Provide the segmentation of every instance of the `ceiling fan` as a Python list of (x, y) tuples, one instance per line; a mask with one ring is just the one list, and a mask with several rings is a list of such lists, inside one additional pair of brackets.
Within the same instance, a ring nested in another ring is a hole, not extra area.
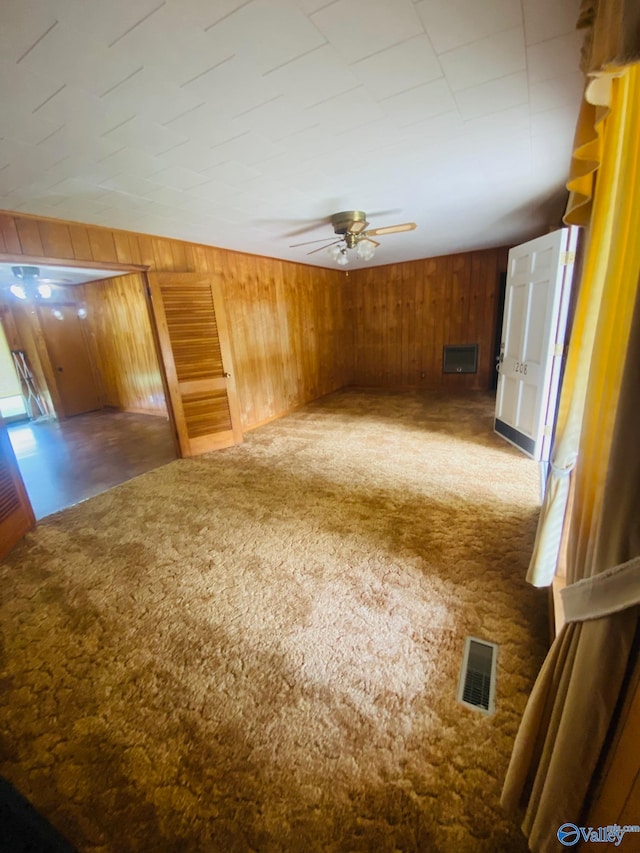
[(328, 237), (321, 240), (308, 241), (291, 245), (290, 249), (322, 242), (326, 244), (307, 253), (309, 255), (328, 249), (331, 255), (338, 264), (343, 266), (349, 263), (348, 251), (354, 248), (360, 260), (371, 260), (379, 243), (372, 238), (389, 234), (415, 230), (417, 226), (413, 222), (369, 229), (365, 212), (356, 210), (340, 212), (332, 215), (330, 219), (335, 234), (340, 238), (327, 243)]

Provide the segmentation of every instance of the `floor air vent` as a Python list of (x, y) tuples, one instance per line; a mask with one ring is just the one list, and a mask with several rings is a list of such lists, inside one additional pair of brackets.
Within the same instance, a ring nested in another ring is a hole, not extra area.
[(468, 707), (491, 715), (495, 709), (495, 688), (497, 652), (498, 648), (496, 644), (471, 637), (466, 637), (464, 653), (458, 688), (458, 701)]

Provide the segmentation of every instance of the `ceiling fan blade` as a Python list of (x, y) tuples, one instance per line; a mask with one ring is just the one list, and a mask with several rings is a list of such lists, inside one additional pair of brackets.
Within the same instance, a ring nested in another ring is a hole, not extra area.
[(304, 242), (290, 245), (289, 248), (294, 248), (313, 244), (315, 243), (331, 241), (331, 237), (327, 237), (322, 239)]
[(415, 230), (417, 226), (416, 223), (405, 223), (401, 224), (395, 225), (371, 229), (371, 230), (364, 232), (366, 236), (380, 236), (388, 234), (396, 233)]
[(319, 247), (319, 248), (307, 253), (306, 252), (307, 256), (324, 250), (324, 249), (328, 248), (333, 245), (337, 245), (337, 244), (342, 242), (342, 239), (340, 239), (332, 242), (325, 246)]
[(358, 220), (353, 222), (349, 229), (349, 233), (354, 234), (359, 234), (365, 230), (369, 224), (369, 223), (363, 220)]
[(284, 234), (285, 237), (294, 237), (317, 230), (325, 226), (330, 225), (330, 217), (323, 217), (325, 218), (314, 220), (308, 220), (308, 224), (304, 225), (289, 231)]

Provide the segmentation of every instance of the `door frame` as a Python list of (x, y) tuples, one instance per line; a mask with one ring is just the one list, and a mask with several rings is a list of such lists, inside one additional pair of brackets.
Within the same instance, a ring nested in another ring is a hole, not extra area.
[[(173, 405), (160, 332), (152, 301), (152, 290), (149, 278), (150, 273), (162, 275), (168, 272), (164, 270), (151, 270), (149, 265), (129, 263), (84, 261), (85, 260), (48, 257), (0, 252), (0, 263), (10, 263), (24, 265), (77, 267), (87, 269), (110, 270), (121, 275), (138, 274), (144, 296), (163, 388), (169, 421), (178, 459), (187, 455), (181, 445), (175, 410)], [(219, 285), (215, 275), (209, 271), (208, 275), (217, 305), (220, 309), (220, 321), (226, 332), (222, 338), (229, 339), (224, 302), (221, 297)], [(239, 411), (235, 411), (232, 419), (233, 425), (234, 443), (242, 442), (242, 431)], [(225, 350), (224, 357), (235, 373), (231, 352)], [(194, 274), (193, 271), (172, 271), (174, 275)], [(235, 377), (231, 376), (231, 382), (235, 384)]]
[[(109, 270), (124, 275), (134, 273), (144, 274), (147, 269), (147, 265), (131, 264), (123, 264), (107, 261), (98, 263), (94, 261), (51, 257), (45, 257), (34, 255), (0, 252), (0, 263), (21, 265), (76, 267), (84, 269)], [(42, 364), (44, 378), (47, 386), (46, 390), (56, 418), (61, 419), (66, 419), (56, 385), (51, 375), (52, 369), (47, 351), (46, 362)], [(160, 354), (156, 352), (159, 363), (161, 374), (163, 373), (163, 365), (161, 361)], [(150, 321), (153, 327), (153, 318), (150, 314)], [(10, 305), (8, 300), (2, 300), (5, 304)]]
[[(147, 309), (147, 315), (150, 323), (156, 356), (161, 377), (166, 404), (168, 417), (178, 458), (182, 458), (178, 437), (174, 412), (171, 402), (164, 361), (159, 343), (157, 326), (150, 300), (149, 284), (147, 274), (149, 267), (145, 265), (129, 263), (104, 262), (86, 261), (75, 259), (66, 259), (0, 252), (0, 263), (10, 263), (22, 265), (76, 267), (84, 269), (109, 270), (116, 272), (121, 275), (138, 274)], [(60, 413), (56, 412), (56, 416), (60, 418)]]

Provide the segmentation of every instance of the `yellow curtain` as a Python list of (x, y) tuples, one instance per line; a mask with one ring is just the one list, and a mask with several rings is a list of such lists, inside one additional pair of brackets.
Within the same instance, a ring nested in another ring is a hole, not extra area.
[(569, 430), (578, 441), (570, 465), (575, 465), (571, 510), (558, 526), (566, 535), (567, 588), (563, 595), (569, 606), (570, 621), (557, 636), (533, 689), (515, 744), (503, 792), (503, 806), (523, 814), (522, 826), (534, 853), (559, 850), (556, 830), (565, 822), (579, 823), (586, 818), (587, 798), (597, 766), (616, 723), (616, 708), (624, 696), (625, 675), (633, 664), (633, 639), (639, 624), (640, 518), (640, 441), (636, 438), (640, 417), (640, 384), (637, 378), (640, 355), (640, 303), (637, 296), (640, 273), (640, 66), (636, 65), (602, 78), (596, 85), (610, 91), (610, 111), (591, 105), (582, 112), (581, 122), (590, 111), (593, 131), (578, 128), (578, 137), (589, 156), (575, 165), (572, 204), (567, 216), (589, 221), (588, 243), (563, 388), (559, 421), (560, 446)]
[[(585, 407), (597, 338), (601, 347), (619, 347), (613, 357), (620, 364), (620, 353), (624, 354), (630, 318), (611, 316), (623, 326), (613, 330), (604, 318), (612, 313), (612, 282), (619, 278), (615, 265), (621, 243), (620, 218), (625, 219), (626, 182), (633, 178), (629, 173), (629, 165), (619, 149), (627, 133), (633, 133), (633, 101), (637, 96), (634, 71), (627, 70), (597, 77), (588, 85), (578, 121), (570, 176), (567, 186), (570, 193), (565, 223), (588, 227), (584, 265), (561, 394), (549, 477), (527, 578), (534, 586), (549, 586), (557, 571), (571, 485), (571, 475), (576, 465), (583, 426), (587, 422)], [(621, 296), (622, 305), (630, 305), (629, 293), (636, 285), (628, 284)], [(612, 116), (610, 106), (614, 93), (618, 102)], [(605, 435), (600, 433), (602, 451), (606, 453)], [(611, 387), (616, 393), (619, 386), (619, 375)], [(625, 76), (622, 85), (617, 79), (618, 74)], [(602, 188), (595, 194), (596, 182)]]

